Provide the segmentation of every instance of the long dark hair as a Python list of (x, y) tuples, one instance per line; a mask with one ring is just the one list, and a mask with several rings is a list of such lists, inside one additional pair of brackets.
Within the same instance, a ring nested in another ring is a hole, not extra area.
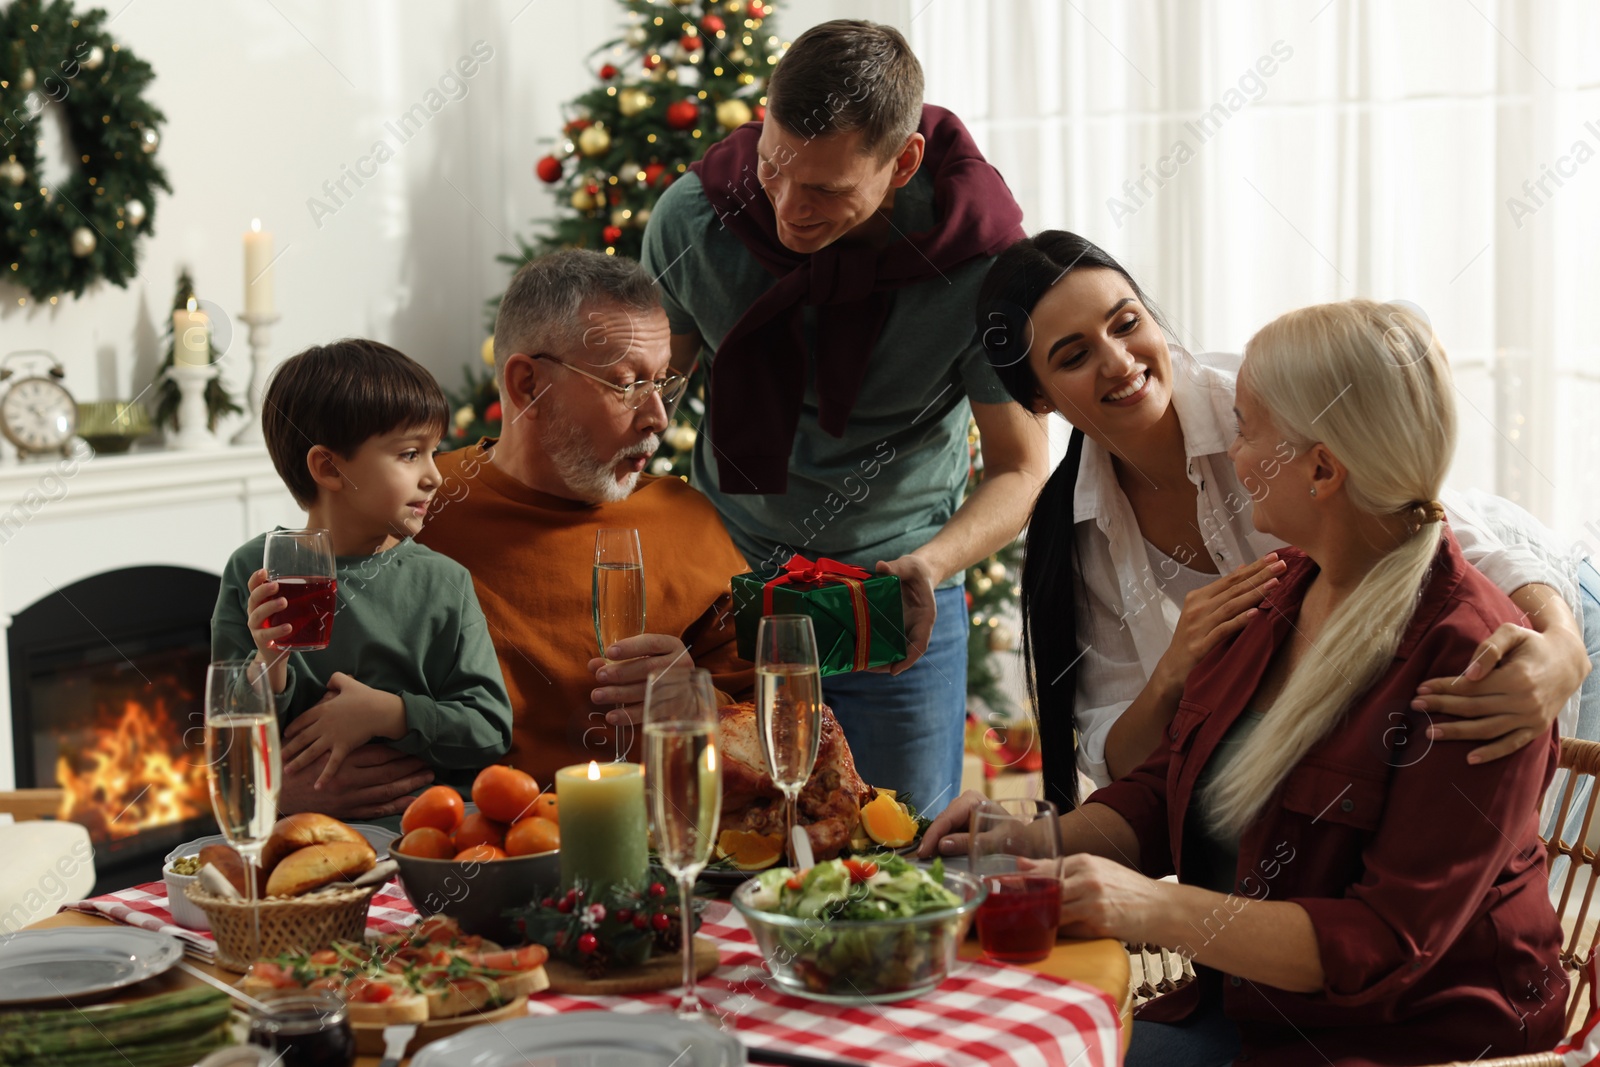
[[(1077, 667), (1084, 650), (1078, 646), (1078, 610), (1087, 610), (1087, 593), (1076, 553), (1074, 502), (1084, 431), (1074, 428), (1066, 457), (1039, 492), (1028, 524), (1021, 578), (1022, 647), (1027, 691), (1036, 712), (1036, 735), (1042, 759), (1044, 794), (1064, 812), (1078, 805), (1076, 722)], [(1104, 250), (1077, 234), (1052, 229), (1017, 242), (996, 258), (981, 287), (977, 304), (977, 328), (988, 359), (1013, 399), (1033, 411), (1043, 390), (1028, 359), (1030, 313), (1047, 291), (1073, 270), (1108, 269), (1121, 275), (1160, 326), (1166, 324), (1128, 272)]]

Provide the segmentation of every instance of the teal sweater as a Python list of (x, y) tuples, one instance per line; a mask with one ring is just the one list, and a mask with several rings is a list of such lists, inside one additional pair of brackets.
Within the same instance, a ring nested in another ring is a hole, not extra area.
[[(495, 650), (469, 574), (460, 564), (408, 539), (383, 554), (337, 558), (337, 605), (331, 641), (325, 650), (289, 653), (289, 680), (277, 703), (281, 727), (322, 699), (329, 677), (340, 671), (371, 687), (401, 696), (409, 728), (404, 736), (387, 740), (399, 752), (420, 757), (440, 769), (470, 770), (483, 767), (508, 751), (511, 738), (511, 711)], [(248, 628), (248, 579), (263, 566), (264, 533), (238, 549), (226, 565), (212, 622), (212, 654), (215, 659), (247, 659), (256, 653)]]

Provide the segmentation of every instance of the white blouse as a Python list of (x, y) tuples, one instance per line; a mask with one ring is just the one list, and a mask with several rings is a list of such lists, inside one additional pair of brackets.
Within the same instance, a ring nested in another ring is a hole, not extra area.
[[(1089, 438), (1084, 440), (1074, 502), (1077, 553), (1089, 600), (1088, 617), (1078, 616), (1079, 659), (1076, 697), (1079, 768), (1099, 787), (1110, 783), (1103, 750), (1110, 727), (1144, 687), (1174, 635), (1182, 604), (1181, 582), (1170, 585), (1175, 597), (1162, 590), (1178, 574), (1157, 574), (1129, 502), (1117, 482), (1109, 453)], [(1267, 492), (1276, 464), (1241, 482), (1226, 452), (1235, 436), (1234, 391), (1242, 356), (1205, 352), (1197, 357), (1172, 344), (1173, 398), (1189, 461), (1187, 475), (1196, 488), (1196, 520), (1219, 577), (1284, 545), (1281, 540), (1253, 529), (1251, 495)], [(1523, 531), (1520, 540), (1546, 543), (1523, 526), (1543, 527), (1512, 504), (1478, 493), (1468, 508), (1462, 495), (1447, 490), (1441, 501), (1465, 557), (1507, 594), (1538, 581), (1560, 590), (1577, 615), (1575, 567), (1551, 551), (1536, 551), (1521, 543), (1508, 545), (1500, 538)], [(1561, 715), (1561, 733), (1568, 736), (1576, 722), (1576, 694)], [(1169, 558), (1154, 565), (1180, 569), (1181, 564)]]

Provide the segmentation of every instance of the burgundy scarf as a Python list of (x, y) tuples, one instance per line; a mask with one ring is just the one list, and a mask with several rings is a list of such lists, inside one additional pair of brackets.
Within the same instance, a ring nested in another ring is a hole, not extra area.
[(718, 347), (711, 373), (711, 426), (717, 448), (720, 490), (730, 494), (785, 493), (789, 463), (807, 376), (808, 355), (802, 332), (802, 307), (817, 306), (816, 375), (820, 426), (834, 437), (842, 436), (865, 374), (867, 363), (890, 308), (890, 291), (934, 279), (972, 259), (994, 255), (1023, 237), (1021, 211), (998, 172), (984, 159), (960, 119), (943, 108), (925, 104), (919, 129), (926, 142), (922, 169), (932, 172), (937, 225), (880, 248), (833, 244), (809, 255), (792, 252), (778, 240), (773, 207), (755, 179), (761, 122), (746, 123), (713, 147), (689, 169), (698, 173), (708, 201), (723, 223), (778, 282), (749, 306)]

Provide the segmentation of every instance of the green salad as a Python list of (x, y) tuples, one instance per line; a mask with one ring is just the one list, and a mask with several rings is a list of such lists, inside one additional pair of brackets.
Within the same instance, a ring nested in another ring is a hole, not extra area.
[[(944, 977), (964, 926), (963, 897), (945, 887), (942, 861), (936, 859), (927, 871), (898, 855), (884, 855), (824, 861), (803, 872), (781, 867), (760, 872), (742, 895), (748, 909), (803, 921), (761, 926), (772, 943), (764, 946), (779, 982), (798, 983), (809, 992), (835, 996), (870, 996), (935, 984)], [(923, 922), (882, 924), (882, 920), (925, 918)]]

